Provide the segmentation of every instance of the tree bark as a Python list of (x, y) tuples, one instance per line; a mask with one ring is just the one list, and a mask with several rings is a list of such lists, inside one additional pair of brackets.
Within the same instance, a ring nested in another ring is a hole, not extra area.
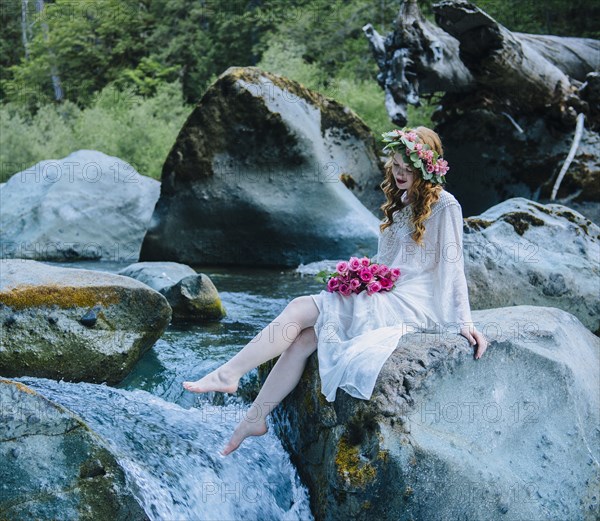
[[(60, 78), (58, 73), (58, 69), (56, 65), (56, 58), (53, 51), (49, 46), (48, 51), (50, 60), (51, 78), (56, 102), (57, 101), (62, 101), (64, 96)], [(41, 19), (43, 20), (44, 1), (45, 0), (36, 0), (36, 10)], [(44, 20), (41, 24), (44, 39), (47, 43), (49, 39), (49, 30), (48, 25)]]
[(572, 79), (582, 82), (586, 81), (586, 75), (591, 71), (600, 71), (600, 41), (588, 38), (564, 37), (549, 35), (541, 35), (516, 32), (512, 32), (516, 38), (532, 47), (548, 61), (561, 70)]
[(29, 58), (29, 30), (27, 16), (28, 4), (28, 0), (22, 0), (21, 7), (21, 18), (22, 40), (24, 48), (25, 58), (27, 61)]

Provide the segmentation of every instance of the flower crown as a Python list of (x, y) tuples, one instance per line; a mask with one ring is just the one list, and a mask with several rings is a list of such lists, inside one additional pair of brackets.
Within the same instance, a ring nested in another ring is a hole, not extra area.
[(440, 155), (427, 144), (421, 143), (417, 134), (407, 126), (400, 130), (396, 129), (392, 131), (383, 133), (383, 142), (388, 144), (384, 146), (383, 151), (393, 154), (396, 148), (398, 153), (404, 153), (411, 161), (415, 169), (421, 172), (424, 179), (436, 184), (443, 184), (445, 181), (445, 175), (449, 169), (448, 164)]

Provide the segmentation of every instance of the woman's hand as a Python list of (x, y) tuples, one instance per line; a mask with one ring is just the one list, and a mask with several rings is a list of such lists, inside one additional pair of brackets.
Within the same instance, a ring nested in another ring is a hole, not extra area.
[(479, 359), (483, 354), (486, 350), (489, 344), (485, 336), (474, 327), (465, 326), (461, 330), (461, 335), (465, 336), (469, 341), (473, 345), (477, 344), (477, 348), (475, 356), (475, 359)]

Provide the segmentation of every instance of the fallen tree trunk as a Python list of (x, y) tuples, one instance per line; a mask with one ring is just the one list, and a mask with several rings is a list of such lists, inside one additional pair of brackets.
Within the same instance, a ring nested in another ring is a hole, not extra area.
[(415, 1), (409, 1), (402, 4), (392, 32), (384, 39), (371, 24), (366, 24), (363, 29), (380, 70), (377, 79), (380, 86), (384, 89), (386, 110), (392, 121), (400, 127), (406, 124), (408, 103), (420, 106), (419, 96), (424, 93), (443, 92), (460, 92), (471, 89), (475, 81), (471, 73), (459, 58), (459, 44), (456, 39), (423, 17)]
[(546, 59), (566, 74), (572, 79), (582, 82), (586, 81), (586, 75), (591, 71), (598, 70), (600, 53), (600, 41), (588, 38), (564, 37), (552, 35), (543, 35), (514, 32), (512, 34), (520, 41), (528, 44)]
[[(465, 1), (456, 2), (445, 0), (433, 6), (437, 24), (460, 42), (460, 58), (476, 79), (477, 85), (488, 89), (501, 98), (510, 99), (511, 107), (528, 112), (548, 112), (551, 119), (558, 119), (568, 127), (573, 127), (578, 112), (586, 112), (586, 104), (581, 101), (577, 94), (577, 85), (572, 84), (568, 76), (558, 67), (544, 57), (536, 48), (543, 48), (541, 39), (532, 46), (530, 38), (520, 39), (474, 5)], [(550, 50), (546, 47), (546, 55)]]
[(589, 117), (587, 103), (580, 98), (578, 89), (596, 65), (593, 60), (600, 49), (600, 41), (583, 38), (567, 38), (511, 32), (473, 4), (465, 1), (443, 1), (433, 6), (438, 27), (423, 17), (415, 0), (406, 0), (402, 5), (392, 32), (383, 39), (370, 23), (363, 27), (380, 70), (377, 81), (385, 91), (387, 112), (394, 123), (400, 126), (406, 125), (407, 103), (420, 106), (419, 95), (432, 92), (461, 93), (477, 91), (504, 106), (503, 100), (508, 100), (507, 106), (529, 112), (538, 111), (570, 128), (574, 127), (576, 113), (583, 112)]

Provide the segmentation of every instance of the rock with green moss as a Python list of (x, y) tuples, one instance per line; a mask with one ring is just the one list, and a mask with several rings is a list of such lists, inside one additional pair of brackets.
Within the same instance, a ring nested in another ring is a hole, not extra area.
[(140, 260), (171, 260), (192, 265), (215, 264), (294, 267), (301, 263), (324, 258), (341, 258), (372, 253), (377, 247), (382, 194), (379, 185), (383, 180), (381, 145), (365, 124), (352, 110), (293, 81), (254, 67), (229, 67), (209, 88), (187, 120), (163, 166), (161, 192), (140, 253)]
[(128, 277), (103, 272), (54, 266), (32, 260), (0, 259), (0, 376), (31, 376), (100, 383), (116, 384), (128, 374), (139, 359), (161, 336), (171, 320), (171, 308), (163, 295), (144, 284)]
[(124, 473), (102, 438), (92, 431), (80, 418), (61, 406), (47, 399), (23, 384), (0, 378), (0, 519), (9, 519), (14, 521), (37, 520), (69, 521), (76, 520), (146, 521), (148, 518), (127, 485)]
[[(600, 511), (600, 397), (597, 390), (600, 377), (600, 340), (585, 328), (575, 316), (553, 307), (520, 306), (474, 311), (473, 318), (491, 342), (484, 356), (476, 361), (465, 337), (449, 332), (445, 334), (411, 333), (404, 336), (381, 370), (370, 400), (357, 399), (338, 388), (335, 402), (327, 402), (321, 390), (317, 351), (310, 356), (298, 386), (272, 412), (275, 429), (310, 491), (312, 512), (317, 520), (332, 521), (343, 519), (392, 521), (546, 519), (575, 519), (595, 521)], [(259, 383), (263, 383), (277, 358), (259, 366)]]
[(184, 321), (197, 321), (201, 322), (219, 320), (225, 316), (226, 312), (218, 293), (217, 289), (209, 277), (202, 273), (198, 273), (187, 265), (173, 262), (139, 262), (126, 267), (118, 272), (118, 274), (131, 277), (146, 284), (164, 295), (167, 299), (172, 309), (173, 315), (173, 322)]
[(600, 227), (579, 213), (561, 204), (541, 204), (522, 197), (515, 197), (490, 208), (480, 215), (465, 219), (463, 249), (471, 305), (473, 309), (484, 309), (515, 305), (551, 306), (560, 308), (573, 314), (591, 331), (600, 336), (600, 301), (598, 297), (600, 289)]

